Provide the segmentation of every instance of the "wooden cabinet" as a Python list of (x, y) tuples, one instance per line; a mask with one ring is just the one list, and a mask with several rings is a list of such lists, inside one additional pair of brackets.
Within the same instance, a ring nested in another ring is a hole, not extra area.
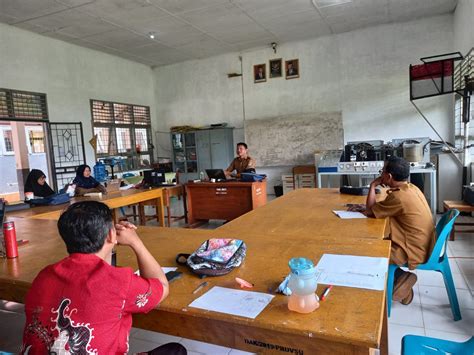
[(192, 224), (202, 220), (217, 219), (230, 221), (258, 207), (265, 205), (267, 200), (266, 191), (266, 180), (259, 182), (221, 182), (217, 183), (203, 182), (195, 183), (189, 182), (186, 186), (186, 191), (188, 207), (188, 222)]

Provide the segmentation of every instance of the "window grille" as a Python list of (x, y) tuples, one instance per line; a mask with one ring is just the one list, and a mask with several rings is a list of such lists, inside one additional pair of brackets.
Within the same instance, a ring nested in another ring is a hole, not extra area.
[(124, 163), (121, 170), (131, 170), (149, 166), (152, 162), (150, 158), (153, 157), (153, 146), (152, 144), (150, 108), (146, 106), (103, 101), (91, 99), (91, 110), (94, 133), (97, 137), (97, 142), (96, 157), (101, 158), (114, 157), (118, 156), (123, 158)]

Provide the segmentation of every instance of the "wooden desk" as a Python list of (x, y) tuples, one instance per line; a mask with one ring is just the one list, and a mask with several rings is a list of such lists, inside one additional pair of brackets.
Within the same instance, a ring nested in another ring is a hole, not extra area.
[(292, 191), (271, 201), (267, 204), (219, 227), (219, 231), (240, 232), (244, 225), (247, 232), (271, 235), (280, 239), (280, 234), (297, 236), (303, 234), (316, 236), (321, 235), (327, 235), (345, 239), (349, 237), (379, 239), (383, 239), (387, 220), (383, 219), (352, 219), (342, 220), (331, 211), (348, 209), (344, 205), (348, 203), (365, 203), (365, 196), (357, 196), (340, 194), (338, 189), (312, 189), (306, 188)]
[[(321, 307), (311, 314), (303, 315), (289, 311), (287, 307), (287, 297), (278, 294), (255, 320), (192, 308), (187, 305), (203, 293), (193, 295), (192, 291), (203, 281), (192, 274), (187, 268), (180, 266), (179, 270), (184, 272), (184, 276), (170, 285), (170, 295), (159, 308), (146, 315), (134, 316), (134, 326), (254, 352), (270, 352), (267, 347), (278, 346), (293, 349), (299, 354), (369, 354), (372, 348), (378, 348), (386, 340), (382, 335), (384, 319), (385, 292), (335, 286), (326, 302), (321, 303)], [(366, 256), (389, 257), (390, 247), (389, 241), (360, 239), (356, 238), (341, 240), (335, 237), (308, 234), (284, 236), (275, 244), (273, 236), (261, 235), (249, 235), (248, 229), (244, 238), (248, 246), (247, 256), (242, 266), (225, 276), (205, 279), (211, 284), (205, 291), (216, 285), (233, 288), (238, 288), (233, 278), (241, 277), (255, 284), (253, 290), (263, 292), (275, 287), (289, 271), (288, 260), (295, 256), (307, 256), (317, 263), (323, 253), (353, 254)], [(18, 259), (8, 260), (0, 259), (0, 299), (22, 302), (34, 278), (43, 267), (59, 260), (66, 255), (65, 247), (57, 232), (54, 220), (44, 220), (20, 219), (16, 221), (18, 238), (31, 240), (29, 244), (20, 247)], [(220, 231), (159, 228), (155, 227), (139, 227), (138, 232), (147, 247), (163, 266), (174, 266), (176, 253), (194, 251), (204, 240), (213, 237), (230, 237), (227, 232)], [(119, 246), (117, 252), (118, 265), (137, 267), (135, 256), (129, 248)], [(317, 292), (321, 294), (325, 286), (319, 285)]]
[(222, 182), (212, 183), (208, 182), (190, 183), (186, 184), (186, 192), (188, 204), (188, 223), (193, 224), (199, 220), (220, 219), (230, 221), (246, 213), (266, 204), (266, 181), (258, 182), (236, 182)]
[[(474, 206), (470, 205), (463, 201), (443, 200), (444, 213), (445, 212), (451, 209), (456, 209), (461, 212), (465, 212), (470, 213), (474, 212)], [(474, 232), (474, 229), (461, 229), (463, 230), (456, 229), (456, 226), (474, 226), (474, 222), (455, 222), (451, 231), (450, 236), (450, 240), (453, 241), (455, 240), (455, 233), (470, 233)]]
[[(112, 192), (102, 196), (102, 198), (88, 197), (75, 197), (70, 200), (69, 204), (64, 204), (52, 206), (40, 206), (18, 211), (15, 211), (7, 214), (7, 217), (45, 219), (58, 219), (63, 210), (73, 203), (81, 201), (96, 200), (104, 203), (110, 208), (114, 210), (118, 208), (149, 201), (155, 205), (157, 209), (157, 219), (161, 227), (164, 226), (164, 203), (163, 188), (153, 188), (155, 189), (146, 190), (132, 189)], [(140, 218), (140, 224), (143, 225), (146, 223), (146, 219)]]

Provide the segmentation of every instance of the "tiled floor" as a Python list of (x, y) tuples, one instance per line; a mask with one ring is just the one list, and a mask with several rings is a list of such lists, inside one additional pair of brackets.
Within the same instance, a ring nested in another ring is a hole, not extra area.
[[(397, 302), (392, 304), (392, 314), (389, 320), (389, 349), (390, 355), (400, 355), (401, 338), (407, 334), (423, 335), (457, 341), (463, 341), (474, 335), (474, 234), (459, 234), (454, 242), (448, 242), (448, 253), (462, 316), (462, 320), (454, 323), (447, 295), (441, 275), (435, 272), (417, 271), (418, 281), (415, 287), (415, 295), (413, 303), (405, 307)], [(130, 353), (150, 350), (165, 343), (172, 342), (179, 342), (187, 348), (190, 355), (228, 355), (241, 355), (250, 353), (196, 341), (133, 328), (130, 334)], [(17, 351), (21, 342), (21, 334), (24, 323), (23, 306), (9, 302), (4, 302), (0, 307), (0, 349), (13, 352)], [(182, 201), (174, 201), (173, 206), (173, 214), (178, 215), (182, 212)], [(214, 229), (223, 223), (219, 221), (212, 221), (201, 228)], [(173, 222), (173, 227), (183, 226), (185, 221)]]

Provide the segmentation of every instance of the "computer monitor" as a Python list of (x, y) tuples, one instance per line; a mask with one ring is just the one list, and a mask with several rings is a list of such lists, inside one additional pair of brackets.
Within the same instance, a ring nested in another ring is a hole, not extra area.
[(226, 176), (223, 170), (224, 169), (206, 169), (206, 172), (210, 180), (211, 179), (222, 180), (226, 180)]
[(164, 184), (166, 180), (165, 177), (165, 173), (164, 169), (155, 169), (151, 170), (146, 170), (142, 173), (144, 173), (144, 183), (150, 186), (160, 186)]

